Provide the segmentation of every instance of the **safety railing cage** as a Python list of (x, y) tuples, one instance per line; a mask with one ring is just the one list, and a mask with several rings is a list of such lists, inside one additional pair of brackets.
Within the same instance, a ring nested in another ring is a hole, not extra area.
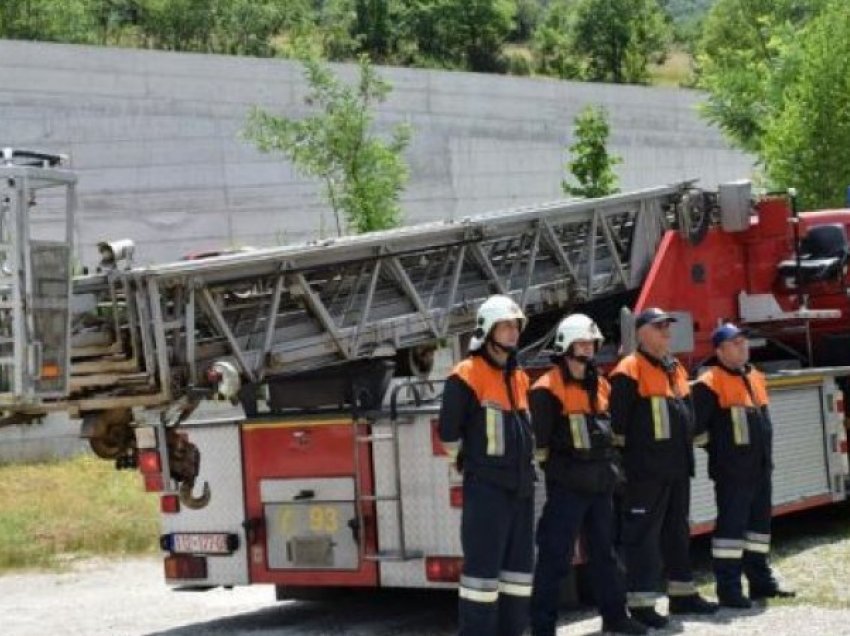
[(0, 148), (0, 408), (38, 403), (46, 399), (61, 399), (68, 395), (70, 372), (70, 324), (73, 229), (76, 200), (76, 175), (63, 167), (67, 160), (64, 156), (9, 148)]

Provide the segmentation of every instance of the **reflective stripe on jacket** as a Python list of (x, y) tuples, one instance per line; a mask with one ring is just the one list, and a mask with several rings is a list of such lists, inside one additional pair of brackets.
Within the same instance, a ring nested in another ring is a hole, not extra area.
[(618, 474), (609, 421), (607, 415), (610, 386), (604, 378), (597, 378), (595, 404), (591, 397), (588, 387), (578, 381), (567, 378), (562, 366), (556, 366), (538, 379), (530, 392), (530, 403), (535, 434), (539, 449), (545, 450), (546, 461), (544, 466), (547, 479), (579, 493), (593, 494), (609, 492), (614, 488)]
[(694, 458), (692, 444), (694, 423), (687, 372), (674, 358), (662, 362), (641, 350), (622, 359), (611, 374), (611, 413), (613, 433), (621, 439), (624, 449), (624, 465), (628, 479), (680, 478), (693, 473)]
[[(521, 369), (515, 368), (508, 374), (481, 353), (464, 359), (454, 368), (446, 382), (440, 416), (440, 437), (446, 442), (460, 441), (463, 472), (498, 484), (507, 488), (529, 494), (533, 491), (534, 474), (533, 463), (534, 441), (529, 414), (527, 393), (529, 386), (528, 376)], [(508, 392), (509, 382), (513, 400)]]
[(772, 425), (767, 407), (768, 401), (766, 382), (762, 373), (748, 365), (740, 372), (718, 365), (703, 373), (698, 379), (693, 388), (697, 433), (708, 433), (709, 475), (714, 479), (727, 479), (749, 480), (772, 468)]

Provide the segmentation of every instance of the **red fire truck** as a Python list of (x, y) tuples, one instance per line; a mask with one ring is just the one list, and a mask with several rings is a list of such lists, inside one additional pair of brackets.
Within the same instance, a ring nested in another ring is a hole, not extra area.
[[(121, 263), (131, 243), (103, 243), (101, 272), (70, 281), (66, 270), (42, 267), (45, 257), (69, 262), (71, 233), (62, 241), (36, 241), (28, 226), (37, 220), (31, 203), (40, 189), (65, 190), (66, 221), (72, 213), (74, 176), (59, 159), (8, 150), (0, 169), (0, 254), (6, 264), (0, 291), (0, 392), (5, 421), (20, 421), (62, 408), (80, 416), (94, 452), (121, 467), (140, 470), (146, 488), (160, 496), (165, 576), (169, 584), (196, 588), (261, 583), (276, 584), (281, 597), (337, 587), (453, 587), (460, 573), (460, 480), (435, 435), (442, 380), (464, 351), (478, 303), (494, 292), (513, 295), (530, 317), (523, 353), (530, 365), (546, 350), (553, 327), (567, 311), (581, 310), (595, 317), (606, 334), (608, 361), (632, 345), (631, 313), (656, 304), (679, 314), (674, 349), (694, 372), (711, 355), (707, 336), (720, 319), (745, 323), (754, 331), (756, 363), (768, 372), (775, 432), (775, 499), (778, 513), (845, 499), (848, 471), (842, 387), (848, 366), (847, 211), (796, 215), (789, 196), (753, 198), (748, 182), (725, 184), (712, 193), (686, 182), (590, 200), (561, 202), (308, 244), (220, 254), (147, 267)], [(693, 530), (708, 530), (715, 512), (703, 465), (693, 486)]]

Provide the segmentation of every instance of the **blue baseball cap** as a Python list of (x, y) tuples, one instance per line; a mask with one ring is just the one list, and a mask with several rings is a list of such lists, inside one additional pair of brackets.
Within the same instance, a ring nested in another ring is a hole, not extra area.
[(748, 336), (748, 331), (741, 329), (732, 323), (727, 322), (719, 326), (712, 332), (711, 339), (712, 343), (715, 348), (719, 347), (722, 343), (740, 336)]
[(659, 308), (648, 308), (637, 315), (635, 319), (635, 328), (636, 330), (648, 324), (656, 324), (668, 322), (677, 322), (677, 318), (671, 314), (662, 310)]

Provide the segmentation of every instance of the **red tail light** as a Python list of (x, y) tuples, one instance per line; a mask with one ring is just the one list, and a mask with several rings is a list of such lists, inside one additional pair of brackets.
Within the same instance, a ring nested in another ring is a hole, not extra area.
[(152, 449), (139, 452), (138, 461), (139, 470), (144, 474), (158, 473), (161, 472), (161, 464), (159, 450)]
[(463, 493), (462, 486), (458, 485), (459, 486), (451, 486), (449, 492), (450, 506), (454, 508), (463, 508)]
[(164, 490), (164, 481), (161, 474), (144, 474), (143, 477), (145, 492), (160, 492)]
[(843, 414), (845, 413), (844, 408), (844, 402), (843, 397), (838, 397), (836, 400), (836, 412), (839, 413)]
[(154, 448), (149, 450), (143, 450), (138, 453), (138, 467), (143, 476), (145, 489), (148, 492), (161, 492), (164, 488), (164, 481), (161, 468), (161, 464), (159, 451)]
[(848, 442), (846, 438), (839, 441), (839, 452), (846, 454), (848, 453)]
[(428, 581), (435, 582), (458, 582), (462, 571), (463, 561), (461, 557), (426, 557), (425, 562), (426, 577)]
[(160, 509), (162, 513), (172, 514), (180, 512), (179, 496), (175, 495), (163, 495), (160, 500)]
[(205, 557), (189, 555), (174, 555), (164, 558), (164, 567), (166, 579), (203, 579), (207, 578), (207, 562)]

